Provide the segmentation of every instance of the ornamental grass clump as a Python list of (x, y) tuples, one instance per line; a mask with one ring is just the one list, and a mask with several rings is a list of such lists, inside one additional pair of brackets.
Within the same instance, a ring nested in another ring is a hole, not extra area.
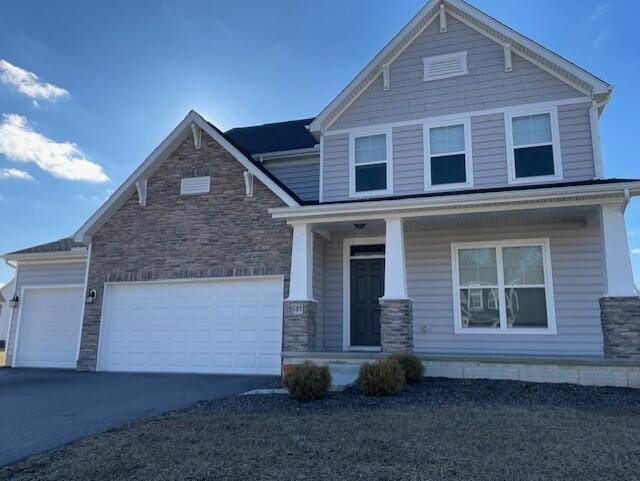
[(309, 401), (318, 400), (324, 397), (328, 392), (331, 386), (332, 380), (329, 368), (325, 366), (318, 366), (310, 361), (306, 361), (302, 364), (294, 368), (286, 374), (283, 381), (283, 385), (289, 392), (290, 396), (300, 401)]
[(405, 383), (405, 376), (402, 367), (396, 359), (388, 358), (372, 363), (366, 363), (361, 366), (358, 381), (359, 386), (363, 393), (369, 396), (393, 396), (399, 394)]
[(411, 384), (421, 382), (425, 375), (425, 368), (423, 363), (416, 355), (409, 353), (399, 353), (390, 357), (398, 361), (404, 373), (406, 383)]

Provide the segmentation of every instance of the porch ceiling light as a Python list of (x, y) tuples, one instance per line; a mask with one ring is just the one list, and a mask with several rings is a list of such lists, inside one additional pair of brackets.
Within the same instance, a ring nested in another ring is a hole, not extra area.
[(367, 225), (364, 223), (357, 223), (353, 226), (358, 230), (362, 230)]

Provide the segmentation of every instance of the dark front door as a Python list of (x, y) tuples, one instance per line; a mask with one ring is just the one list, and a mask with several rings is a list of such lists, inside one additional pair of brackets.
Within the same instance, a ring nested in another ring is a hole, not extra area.
[(385, 263), (384, 259), (352, 259), (350, 266), (350, 337), (352, 346), (380, 346), (380, 311), (379, 298), (384, 295), (384, 275)]

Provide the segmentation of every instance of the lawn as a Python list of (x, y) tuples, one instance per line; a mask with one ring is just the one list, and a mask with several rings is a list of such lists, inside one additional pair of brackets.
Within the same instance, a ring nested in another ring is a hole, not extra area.
[(391, 399), (365, 398), (356, 391), (332, 395), (321, 402), (301, 404), (282, 396), (245, 396), (203, 403), (193, 408), (142, 421), (30, 459), (0, 471), (0, 479), (31, 480), (317, 480), (616, 480), (640, 479), (640, 391), (560, 385), (541, 385), (502, 381), (467, 381), (436, 379), (406, 389), (400, 397)]

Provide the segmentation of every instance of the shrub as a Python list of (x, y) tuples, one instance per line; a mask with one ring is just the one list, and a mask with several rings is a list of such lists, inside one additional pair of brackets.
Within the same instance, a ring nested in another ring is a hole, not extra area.
[(404, 373), (406, 382), (410, 384), (420, 382), (423, 380), (425, 373), (424, 363), (415, 355), (410, 353), (399, 353), (392, 356), (390, 358), (397, 360), (401, 367)]
[(368, 396), (389, 396), (396, 395), (401, 391), (405, 381), (404, 373), (400, 364), (396, 359), (389, 358), (372, 363), (366, 363), (361, 366), (358, 382), (361, 390)]
[(330, 372), (328, 367), (316, 365), (310, 361), (305, 361), (304, 363), (296, 367), (286, 374), (283, 381), (283, 385), (289, 392), (292, 397), (300, 401), (309, 401), (321, 399), (326, 395), (330, 388), (332, 380)]

